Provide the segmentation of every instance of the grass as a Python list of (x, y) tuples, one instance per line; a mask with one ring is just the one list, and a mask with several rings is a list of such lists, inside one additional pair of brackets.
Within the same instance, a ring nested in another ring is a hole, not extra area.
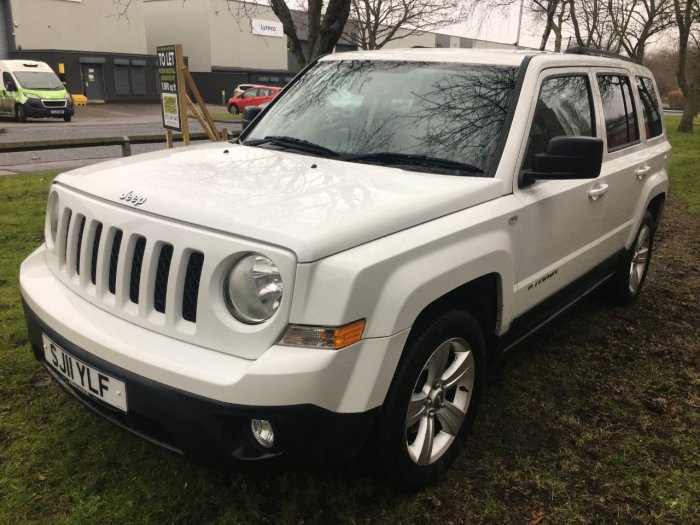
[(492, 377), (479, 416), (460, 457), (441, 484), (413, 495), (394, 493), (370, 478), (356, 465), (332, 472), (227, 475), (197, 467), (125, 433), (87, 412), (51, 383), (28, 349), (16, 277), (21, 260), (41, 242), (45, 196), (52, 173), (0, 178), (0, 523), (281, 523), (525, 523), (543, 518), (541, 523), (697, 523), (700, 515), (700, 364), (698, 300), (700, 296), (700, 215), (696, 174), (700, 165), (700, 135), (678, 136), (669, 117), (669, 134), (674, 147), (671, 176), (672, 187), (645, 292), (633, 308), (613, 308), (594, 296), (514, 350)]

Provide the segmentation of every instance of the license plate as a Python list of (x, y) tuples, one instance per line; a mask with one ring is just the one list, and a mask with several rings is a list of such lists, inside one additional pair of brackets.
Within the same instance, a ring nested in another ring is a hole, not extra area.
[(49, 366), (71, 384), (89, 396), (96, 398), (125, 412), (127, 411), (127, 400), (125, 383), (102, 372), (84, 363), (63, 349), (48, 337), (42, 333), (45, 359)]
[(62, 110), (51, 110), (51, 114), (54, 114), (59, 115), (64, 113), (64, 111)]

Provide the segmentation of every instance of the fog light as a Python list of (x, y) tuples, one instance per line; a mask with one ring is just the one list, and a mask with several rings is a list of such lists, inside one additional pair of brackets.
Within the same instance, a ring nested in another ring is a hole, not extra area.
[(274, 443), (274, 432), (271, 424), (268, 420), (252, 419), (251, 422), (251, 431), (256, 441), (262, 446), (266, 448), (272, 447)]

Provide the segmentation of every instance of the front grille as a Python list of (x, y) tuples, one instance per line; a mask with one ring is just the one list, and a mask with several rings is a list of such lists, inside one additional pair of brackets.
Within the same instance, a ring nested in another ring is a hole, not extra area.
[(66, 100), (42, 100), (43, 105), (48, 108), (65, 108), (66, 106)]
[[(127, 303), (133, 303), (130, 310), (148, 318), (150, 310), (166, 316), (170, 310), (173, 318), (196, 323), (200, 284), (204, 260), (204, 253), (188, 248), (176, 249), (173, 244), (144, 236), (134, 232), (128, 233), (123, 230), (90, 218), (69, 208), (64, 208), (59, 232), (59, 267), (75, 283), (92, 295), (103, 299), (105, 305), (127, 307)], [(170, 287), (178, 287), (181, 292), (169, 294)], [(135, 311), (133, 304), (139, 305)]]

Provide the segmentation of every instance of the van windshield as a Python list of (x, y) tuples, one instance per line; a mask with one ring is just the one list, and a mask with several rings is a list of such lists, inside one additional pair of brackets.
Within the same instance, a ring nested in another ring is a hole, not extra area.
[(464, 166), (468, 175), (487, 175), (501, 135), (516, 84), (517, 68), (510, 66), (446, 63), (363, 60), (337, 60), (320, 62), (299, 79), (263, 116), (245, 139), (244, 144), (253, 146), (299, 148), (314, 146), (320, 154), (356, 162), (426, 165), (431, 159), (435, 165), (448, 170), (435, 173), (449, 173), (450, 163)]
[(26, 89), (41, 90), (61, 90), (65, 88), (57, 76), (51, 71), (15, 71), (14, 74), (21, 87)]

